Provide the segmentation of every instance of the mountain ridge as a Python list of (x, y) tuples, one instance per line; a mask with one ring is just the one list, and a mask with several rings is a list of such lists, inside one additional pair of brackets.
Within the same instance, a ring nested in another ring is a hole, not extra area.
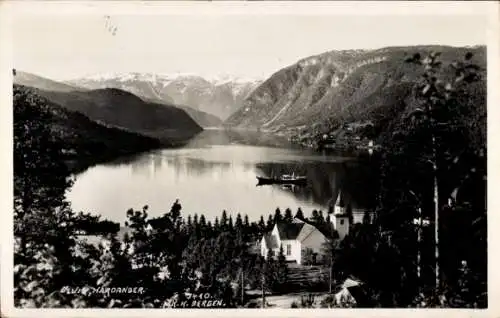
[(67, 92), (76, 91), (85, 91), (86, 89), (66, 83), (61, 82), (57, 81), (44, 77), (31, 73), (15, 69), (14, 72), (14, 82), (17, 84), (29, 87), (32, 87), (47, 90)]
[[(76, 173), (95, 163), (109, 160), (114, 158), (160, 147), (160, 141), (157, 139), (114, 127), (110, 127), (97, 122), (79, 112), (69, 110), (38, 94), (39, 90), (28, 86), (13, 84), (14, 108), (19, 107), (18, 102), (22, 103), (27, 99), (31, 100), (30, 106), (35, 114), (46, 114), (42, 116), (34, 116), (32, 120), (42, 121), (50, 129), (53, 136), (63, 143), (63, 152), (65, 159)], [(15, 122), (18, 115), (23, 115), (15, 109)]]
[(241, 102), (260, 82), (259, 80), (225, 75), (217, 77), (205, 78), (196, 74), (188, 73), (160, 74), (131, 72), (129, 73), (118, 73), (96, 74), (86, 77), (71, 80), (64, 82), (73, 85), (77, 85), (88, 89), (107, 88), (117, 88), (129, 91), (148, 100), (157, 100), (169, 104), (183, 105), (225, 119), (240, 107)]
[[(70, 85), (27, 72), (15, 70), (14, 83), (39, 89), (45, 93), (46, 96), (49, 92), (77, 94), (74, 92), (86, 92), (90, 94), (90, 92), (94, 91), (93, 95), (98, 91), (102, 90), (102, 87), (95, 90)], [(124, 90), (118, 91), (114, 88), (110, 88), (109, 92), (118, 95), (128, 96), (132, 100), (139, 104), (146, 103), (165, 104), (167, 108), (170, 107), (175, 107), (184, 111), (202, 127), (211, 127), (221, 125), (221, 120), (213, 115), (181, 105), (175, 105), (156, 99), (147, 100), (144, 98), (136, 95), (129, 91)]]
[(144, 135), (159, 139), (167, 145), (180, 142), (187, 140), (203, 130), (185, 111), (177, 107), (154, 103), (147, 102), (129, 92), (113, 88), (107, 88), (105, 89), (92, 90), (81, 92), (77, 91), (69, 92), (56, 92), (52, 91), (38, 90), (38, 94), (57, 104), (62, 106), (69, 110), (81, 113), (96, 121), (104, 123), (110, 126), (128, 130)]
[(444, 66), (456, 60), (461, 60), (467, 51), (474, 53), (473, 61), (485, 69), (486, 63), (486, 51), (484, 46), (470, 47), (457, 47), (427, 45), (406, 47), (387, 47), (374, 50), (354, 50), (330, 51), (301, 59), (296, 63), (279, 70), (261, 84), (244, 100), (242, 108), (231, 116), (224, 122), (224, 127), (258, 129), (285, 134), (292, 137), (317, 134), (327, 131), (329, 126), (338, 127), (345, 124), (372, 122), (379, 134), (384, 130), (383, 126), (389, 123), (390, 116), (395, 117), (414, 103), (411, 99), (411, 89), (421, 73), (419, 68), (404, 62), (405, 58), (418, 52), (424, 55), (433, 51), (442, 52), (441, 58)]

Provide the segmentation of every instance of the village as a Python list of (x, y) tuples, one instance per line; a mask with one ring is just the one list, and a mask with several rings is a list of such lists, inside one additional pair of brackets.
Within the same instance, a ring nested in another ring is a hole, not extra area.
[(271, 307), (282, 308), (343, 306), (347, 304), (359, 307), (369, 306), (368, 297), (364, 291), (363, 282), (355, 277), (350, 277), (338, 282), (333, 276), (332, 262), (328, 259), (325, 250), (332, 239), (339, 242), (347, 236), (352, 225), (365, 222), (372, 222), (374, 213), (368, 210), (353, 209), (351, 205), (345, 201), (343, 193), (339, 191), (330, 219), (331, 227), (320, 226), (301, 216), (296, 215), (291, 223), (287, 222), (276, 223), (271, 231), (264, 234), (260, 240), (255, 244), (254, 251), (266, 259), (271, 255), (275, 260), (282, 249), (288, 266), (287, 293), (283, 294), (272, 293), (267, 290), (247, 290), (246, 294), (256, 297), (245, 306), (249, 307)]

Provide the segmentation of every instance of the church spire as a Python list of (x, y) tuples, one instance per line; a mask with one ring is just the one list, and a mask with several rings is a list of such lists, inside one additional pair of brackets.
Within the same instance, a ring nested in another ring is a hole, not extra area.
[(338, 207), (345, 208), (345, 204), (344, 197), (342, 193), (342, 191), (343, 190), (339, 189), (337, 198), (336, 205), (335, 203), (336, 207)]
[(338, 216), (345, 215), (346, 215), (349, 213), (348, 211), (350, 207), (348, 207), (348, 203), (346, 203), (345, 197), (342, 191), (342, 190), (339, 189), (337, 198), (336, 203), (334, 209), (334, 214)]

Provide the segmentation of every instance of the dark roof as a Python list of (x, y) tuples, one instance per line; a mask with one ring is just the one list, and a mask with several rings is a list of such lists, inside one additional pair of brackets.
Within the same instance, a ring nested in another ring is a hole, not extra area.
[(277, 225), (280, 238), (280, 240), (292, 240), (296, 239), (301, 230), (304, 225), (304, 223), (278, 223)]
[(355, 286), (347, 288), (349, 292), (355, 300), (356, 302), (356, 307), (365, 307), (365, 308), (369, 307), (373, 307), (372, 301), (363, 288), (364, 287), (358, 286)]
[[(316, 224), (318, 223), (312, 221), (307, 218), (302, 218), (294, 217), (297, 219), (316, 228), (318, 230), (327, 238), (331, 239), (332, 237), (332, 229), (331, 229), (329, 224), (326, 223), (322, 224)], [(338, 237), (333, 237), (334, 239)]]
[(356, 302), (356, 307), (373, 307), (372, 300), (369, 296), (365, 288), (364, 283), (360, 281), (356, 278), (352, 277), (353, 278), (347, 278), (342, 285), (342, 288), (347, 289)]
[(277, 248), (278, 246), (277, 242), (274, 236), (270, 234), (272, 233), (271, 232), (264, 234), (264, 238), (266, 245), (267, 248)]

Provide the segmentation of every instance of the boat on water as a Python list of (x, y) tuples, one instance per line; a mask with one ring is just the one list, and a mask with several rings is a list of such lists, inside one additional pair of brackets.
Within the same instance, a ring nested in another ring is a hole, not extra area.
[(271, 184), (292, 185), (306, 185), (308, 179), (304, 176), (295, 176), (295, 174), (290, 175), (286, 174), (278, 178), (274, 178), (264, 177), (257, 176), (258, 184), (258, 185)]

